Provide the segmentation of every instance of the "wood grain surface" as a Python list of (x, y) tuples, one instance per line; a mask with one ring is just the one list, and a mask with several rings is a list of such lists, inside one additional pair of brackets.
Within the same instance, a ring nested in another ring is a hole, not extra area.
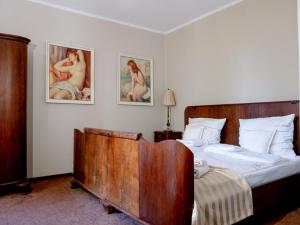
[(27, 176), (26, 163), (27, 158), (26, 155), (26, 104), (27, 100), (26, 95), (27, 73), (27, 44), (29, 43), (29, 39), (17, 36), (4, 34), (0, 34), (0, 116), (0, 186), (3, 185), (21, 182), (25, 182)]

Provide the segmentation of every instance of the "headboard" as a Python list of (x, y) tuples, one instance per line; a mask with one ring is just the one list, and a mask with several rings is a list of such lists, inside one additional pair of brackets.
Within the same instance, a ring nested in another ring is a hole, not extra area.
[(295, 122), (294, 145), (294, 149), (297, 155), (300, 155), (299, 142), (300, 144), (299, 123), (299, 101), (284, 101), (282, 102), (271, 102), (257, 103), (235, 104), (216, 105), (196, 106), (188, 106), (185, 110), (184, 121), (185, 119), (185, 125), (189, 124), (187, 119), (192, 118), (202, 117), (207, 118), (227, 118), (227, 120), (221, 134), (221, 142), (224, 143), (238, 145), (239, 143), (239, 119), (243, 119), (263, 117), (277, 116), (281, 116), (291, 114), (295, 114)]

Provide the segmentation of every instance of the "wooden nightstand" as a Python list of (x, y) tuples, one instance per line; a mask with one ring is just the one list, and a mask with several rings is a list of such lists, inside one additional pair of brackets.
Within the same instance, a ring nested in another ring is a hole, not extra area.
[(181, 139), (182, 139), (182, 132), (178, 131), (155, 131), (154, 134), (154, 142), (160, 142), (160, 141), (172, 139), (172, 140)]

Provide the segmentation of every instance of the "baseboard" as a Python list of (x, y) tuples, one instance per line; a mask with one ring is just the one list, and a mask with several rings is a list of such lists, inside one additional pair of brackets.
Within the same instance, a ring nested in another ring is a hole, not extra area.
[(28, 181), (31, 182), (40, 181), (48, 179), (58, 178), (61, 177), (72, 176), (72, 173), (65, 173), (63, 174), (59, 174), (46, 176), (38, 177), (28, 178)]

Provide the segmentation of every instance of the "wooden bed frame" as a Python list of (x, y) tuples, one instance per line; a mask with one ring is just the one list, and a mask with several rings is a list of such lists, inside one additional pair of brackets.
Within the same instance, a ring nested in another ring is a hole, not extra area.
[[(141, 134), (85, 128), (83, 133), (78, 130), (74, 130), (74, 170), (72, 182), (73, 187), (80, 186), (101, 199), (104, 206), (110, 213), (116, 208), (144, 224), (163, 225), (175, 224), (182, 225), (190, 225), (192, 213), (194, 196), (193, 175), (193, 155), (191, 151), (180, 143), (172, 140), (164, 141), (156, 144), (146, 141)], [(185, 109), (185, 125), (189, 118), (203, 117), (218, 118), (228, 118), (222, 133), (222, 143), (238, 145), (239, 127), (238, 118), (250, 118), (287, 115), (292, 113), (296, 114), (295, 125), (295, 153), (300, 154), (299, 145), (300, 141), (299, 126), (299, 101), (282, 102), (260, 103), (200, 106), (191, 106)], [(289, 204), (293, 201), (300, 202), (300, 173), (293, 176), (252, 189), (254, 208), (255, 213), (278, 204)]]
[(101, 199), (108, 212), (112, 212), (115, 208), (129, 215), (144, 224), (162, 225), (173, 224), (183, 225), (184, 224), (191, 224), (191, 218), (194, 198), (193, 175), (193, 153), (183, 145), (175, 141), (166, 141), (154, 144), (143, 139), (141, 134), (93, 129), (85, 128), (83, 134), (80, 130), (75, 130), (74, 141), (74, 171), (72, 184), (73, 188), (79, 185)]
[[(203, 117), (210, 118), (227, 118), (226, 122), (222, 131), (221, 142), (228, 144), (239, 145), (239, 123), (238, 119), (244, 119), (277, 116), (282, 116), (290, 114), (295, 114), (295, 118), (294, 125), (295, 123), (294, 142), (294, 149), (297, 155), (300, 155), (300, 150), (299, 146), (300, 142), (300, 135), (299, 130), (300, 126), (299, 121), (299, 101), (284, 101), (282, 102), (270, 102), (256, 103), (234, 104), (199, 106), (190, 106), (185, 109), (185, 125), (188, 124), (188, 119), (191, 118)], [(252, 189), (254, 212), (257, 213), (267, 208), (281, 204), (285, 205), (289, 205), (293, 202), (300, 202), (300, 174), (299, 174), (283, 179)]]

